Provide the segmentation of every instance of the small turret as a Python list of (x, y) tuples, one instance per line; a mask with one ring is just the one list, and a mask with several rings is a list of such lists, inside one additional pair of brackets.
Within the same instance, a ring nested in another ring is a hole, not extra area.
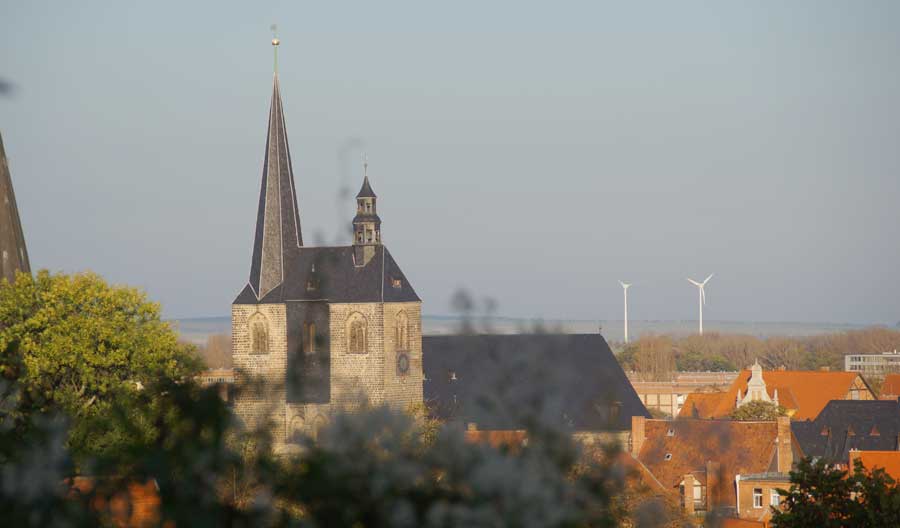
[(353, 240), (355, 261), (357, 266), (365, 266), (374, 255), (377, 246), (381, 245), (381, 221), (377, 213), (377, 197), (372, 188), (367, 175), (368, 162), (366, 157), (364, 164), (364, 180), (361, 188), (356, 197), (357, 205), (356, 215), (353, 220), (354, 242)]

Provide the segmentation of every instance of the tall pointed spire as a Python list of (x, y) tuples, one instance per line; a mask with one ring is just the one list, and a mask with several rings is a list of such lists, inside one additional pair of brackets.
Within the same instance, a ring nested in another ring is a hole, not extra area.
[[(269, 118), (265, 160), (263, 170), (249, 284), (260, 299), (284, 280), (284, 261), (288, 252), (302, 246), (302, 238), (298, 207), (282, 105), (277, 69), (274, 74), (273, 89)], [(272, 44), (276, 51), (280, 41), (273, 37)]]
[(0, 280), (5, 279), (10, 282), (14, 281), (16, 271), (30, 273), (30, 266), (22, 228), (12, 185), (11, 177), (1, 135), (0, 137)]

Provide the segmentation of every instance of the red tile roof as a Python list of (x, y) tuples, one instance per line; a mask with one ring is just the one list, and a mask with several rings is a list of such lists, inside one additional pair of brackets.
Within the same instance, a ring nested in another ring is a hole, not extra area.
[(712, 393), (689, 393), (686, 399), (679, 414), (680, 418), (691, 418), (696, 417), (700, 418), (712, 416), (720, 406), (727, 393), (721, 392), (716, 392)]
[(851, 458), (859, 458), (866, 469), (870, 471), (877, 468), (884, 469), (886, 473), (896, 480), (900, 480), (900, 451), (859, 451), (851, 453)]
[(900, 374), (895, 373), (886, 375), (883, 382), (881, 392), (881, 398), (887, 398), (894, 399), (898, 396), (900, 396)]
[(645, 438), (637, 458), (662, 485), (675, 493), (685, 474), (694, 473), (705, 483), (707, 462), (718, 463), (718, 488), (708, 492), (710, 497), (716, 497), (714, 504), (735, 504), (734, 478), (736, 474), (760, 473), (768, 471), (774, 459), (777, 434), (777, 422), (741, 422), (737, 421), (680, 419), (676, 420), (646, 420), (645, 425)]
[[(778, 389), (779, 403), (796, 412), (791, 417), (797, 420), (814, 419), (829, 401), (845, 399), (852, 385), (859, 375), (853, 372), (825, 371), (790, 371), (774, 370), (762, 372), (769, 396), (774, 397), (774, 390)], [(738, 391), (745, 396), (747, 389), (747, 384), (751, 374), (749, 370), (743, 370), (725, 393), (712, 393), (718, 396), (702, 395), (692, 401), (693, 394), (689, 396), (679, 416), (692, 417), (690, 404), (696, 406), (700, 418), (721, 418), (729, 416), (734, 409)]]
[(467, 430), (465, 433), (465, 440), (470, 443), (485, 443), (495, 448), (503, 447), (516, 448), (521, 447), (527, 441), (527, 435), (526, 431), (518, 430)]
[[(133, 481), (122, 484), (121, 490), (111, 493), (98, 492), (91, 502), (91, 507), (112, 525), (121, 528), (141, 528), (158, 526), (160, 518), (160, 499), (156, 483), (152, 478), (143, 484)], [(93, 493), (97, 485), (97, 480), (90, 477), (75, 477), (70, 483), (73, 491), (83, 494)]]

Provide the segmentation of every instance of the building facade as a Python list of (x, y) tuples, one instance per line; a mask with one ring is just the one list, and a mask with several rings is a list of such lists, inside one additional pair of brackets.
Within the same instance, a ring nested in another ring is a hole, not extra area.
[(853, 354), (844, 356), (845, 362), (845, 371), (877, 376), (900, 372), (900, 353), (896, 350), (879, 354)]
[(249, 280), (232, 304), (232, 353), (236, 384), (240, 387), (235, 402), (235, 412), (247, 428), (266, 427), (273, 435), (276, 450), (290, 447), (302, 435), (316, 436), (336, 409), (351, 410), (365, 404), (387, 404), (402, 408), (422, 401), (421, 301), (381, 239), (381, 222), (377, 209), (377, 199), (366, 173), (356, 200), (353, 243), (345, 247), (312, 247), (304, 245), (277, 72), (274, 79), (267, 140)]
[(637, 373), (629, 372), (628, 376), (632, 386), (648, 410), (657, 411), (671, 417), (678, 416), (689, 395), (721, 392), (727, 390), (737, 376), (739, 372), (673, 372), (673, 379), (665, 381), (659, 381), (641, 380)]

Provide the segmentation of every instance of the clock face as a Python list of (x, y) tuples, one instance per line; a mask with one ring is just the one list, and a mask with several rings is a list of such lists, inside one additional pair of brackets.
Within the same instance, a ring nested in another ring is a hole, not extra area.
[(409, 370), (409, 358), (408, 353), (402, 352), (398, 354), (397, 361), (397, 368), (398, 374), (403, 375), (408, 374)]

